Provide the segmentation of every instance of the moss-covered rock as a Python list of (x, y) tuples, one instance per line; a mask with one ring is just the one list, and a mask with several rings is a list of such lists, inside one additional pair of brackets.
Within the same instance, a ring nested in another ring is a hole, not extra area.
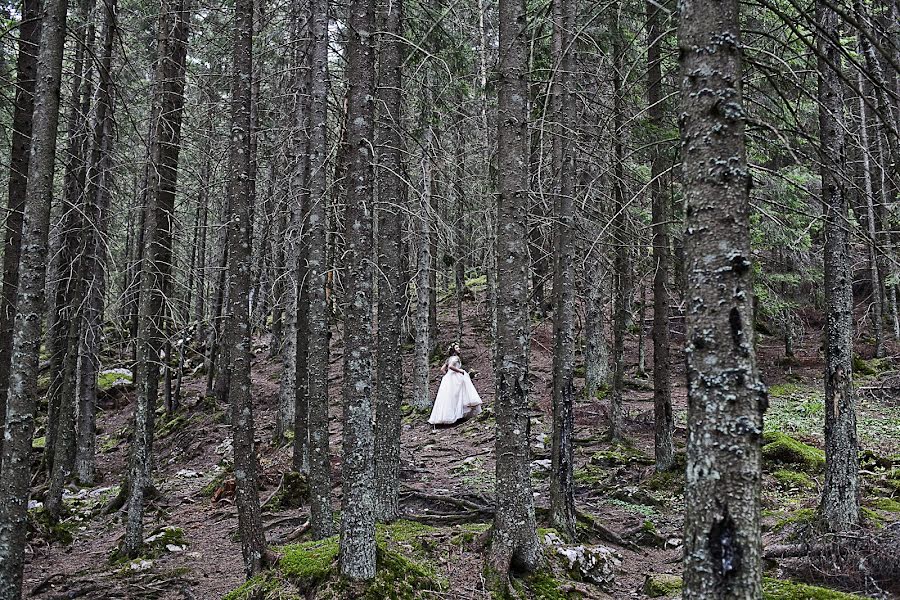
[(654, 459), (646, 455), (639, 450), (633, 447), (621, 444), (617, 444), (608, 450), (599, 451), (593, 454), (590, 459), (590, 463), (595, 466), (608, 467), (620, 466), (632, 464), (645, 465), (650, 465), (654, 463)]
[(306, 475), (294, 471), (290, 471), (283, 474), (283, 478), (278, 491), (267, 502), (264, 507), (273, 510), (293, 508), (297, 508), (304, 505), (308, 501), (310, 489)]
[(561, 586), (559, 580), (550, 572), (541, 571), (528, 576), (524, 581), (524, 586), (528, 597), (537, 600), (579, 600), (584, 597), (580, 592), (574, 590), (568, 591)]
[(49, 514), (44, 508), (36, 508), (28, 511), (28, 530), (29, 535), (40, 537), (48, 542), (61, 544), (65, 546), (71, 545), (74, 540), (74, 534), (79, 524), (70, 518), (66, 518), (55, 520), (51, 519)]
[(183, 413), (178, 413), (167, 419), (165, 418), (159, 420), (158, 422), (156, 434), (157, 438), (164, 438), (172, 434), (185, 428), (193, 421), (193, 417)]
[(772, 474), (774, 478), (783, 489), (799, 489), (803, 490), (812, 488), (814, 484), (811, 478), (806, 473), (785, 469), (779, 469)]
[(867, 360), (863, 359), (859, 355), (854, 355), (852, 361), (852, 370), (854, 375), (860, 376), (875, 376), (880, 374), (893, 368), (893, 364), (890, 358), (875, 358)]
[(821, 470), (825, 463), (825, 456), (823, 451), (780, 432), (766, 432), (764, 436), (764, 445), (762, 449), (763, 458), (770, 464), (791, 464), (810, 472)]
[(99, 392), (108, 392), (115, 388), (130, 388), (133, 384), (133, 373), (127, 369), (122, 368), (118, 369), (110, 369), (102, 371), (98, 374), (97, 387)]
[(630, 539), (640, 546), (659, 548), (665, 547), (666, 539), (660, 534), (652, 520), (646, 518), (641, 526), (630, 535)]
[(42, 436), (33, 439), (32, 444), (32, 449), (42, 451), (46, 448), (46, 436)]
[(769, 578), (763, 578), (763, 600), (863, 600), (863, 597), (834, 590), (827, 588), (798, 583), (792, 581)]
[[(763, 581), (763, 600), (863, 600), (863, 597), (834, 590), (827, 588), (799, 583), (787, 580), (781, 580), (765, 577)], [(660, 574), (646, 575), (643, 592), (651, 598), (665, 597), (670, 598), (680, 596), (683, 585), (682, 577), (674, 575)]]
[(683, 585), (683, 581), (681, 576), (669, 574), (647, 574), (643, 586), (643, 593), (651, 598), (658, 598), (663, 597), (670, 598), (675, 597), (680, 595)]

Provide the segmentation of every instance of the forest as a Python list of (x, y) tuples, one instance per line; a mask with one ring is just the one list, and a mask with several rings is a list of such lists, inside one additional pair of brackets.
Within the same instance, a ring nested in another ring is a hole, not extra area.
[(5, 0), (0, 3), (0, 200), (3, 222), (0, 310), (0, 600), (600, 599), (841, 600), (900, 597), (900, 0)]

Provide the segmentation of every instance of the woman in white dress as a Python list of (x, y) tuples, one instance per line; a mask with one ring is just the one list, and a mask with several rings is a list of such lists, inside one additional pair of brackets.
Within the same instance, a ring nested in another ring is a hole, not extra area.
[(462, 369), (462, 365), (459, 355), (459, 344), (453, 344), (449, 350), (449, 357), (441, 368), (443, 375), (429, 421), (432, 425), (453, 424), (465, 417), (470, 417), (479, 414), (481, 410), (482, 401), (472, 382), (468, 373)]

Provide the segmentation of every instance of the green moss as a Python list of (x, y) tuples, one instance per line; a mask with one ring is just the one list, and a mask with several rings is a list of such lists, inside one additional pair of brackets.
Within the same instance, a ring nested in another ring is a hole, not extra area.
[(97, 386), (99, 392), (107, 391), (119, 385), (126, 386), (133, 383), (133, 375), (123, 369), (117, 369), (101, 372), (98, 376)]
[(368, 585), (364, 596), (365, 600), (382, 600), (386, 598), (401, 600), (410, 600), (421, 598), (434, 597), (429, 591), (441, 592), (447, 589), (447, 583), (439, 578), (430, 568), (410, 560), (398, 552), (389, 551), (386, 547), (379, 545), (377, 556), (378, 566), (374, 580)]
[[(290, 583), (300, 594), (307, 595), (314, 591), (317, 598), (347, 598), (349, 583), (339, 577), (337, 567), (339, 552), (339, 539), (337, 535), (326, 539), (281, 547), (282, 557), (278, 564), (278, 574)], [(380, 541), (377, 550), (377, 568), (375, 578), (366, 585), (360, 597), (369, 600), (382, 600), (386, 598), (401, 600), (410, 600), (425, 597), (428, 591), (443, 591), (447, 585), (428, 567), (411, 560), (399, 553), (388, 549), (384, 541)], [(415, 531), (407, 523), (394, 530), (400, 539), (407, 535), (412, 536)], [(274, 598), (271, 591), (265, 591), (261, 598)], [(248, 596), (235, 596), (232, 600), (244, 600)], [(382, 529), (381, 534), (386, 537), (389, 531)], [(279, 593), (283, 593), (283, 588), (279, 587)], [(420, 533), (427, 530), (419, 529)]]
[(28, 527), (35, 533), (47, 541), (61, 544), (65, 546), (71, 545), (74, 540), (74, 532), (77, 530), (78, 524), (74, 519), (61, 519), (56, 521), (52, 521), (48, 512), (42, 508), (28, 510)]
[[(863, 597), (826, 588), (799, 583), (787, 580), (781, 580), (765, 577), (763, 581), (763, 600), (863, 600)], [(660, 574), (646, 576), (643, 590), (646, 595), (652, 598), (665, 597), (669, 598), (679, 595), (682, 589), (683, 583), (682, 577), (674, 575)]]
[(380, 541), (385, 541), (389, 540), (397, 543), (401, 543), (418, 540), (423, 537), (435, 534), (439, 532), (437, 528), (414, 521), (400, 519), (388, 524), (378, 524), (377, 531)]
[(296, 508), (303, 506), (308, 499), (309, 495), (309, 485), (306, 475), (294, 471), (290, 471), (283, 474), (283, 479), (279, 490), (267, 502), (263, 507), (275, 510), (281, 509)]
[(292, 586), (275, 572), (269, 571), (252, 578), (239, 587), (224, 596), (222, 600), (302, 600), (302, 596), (292, 590)]
[(882, 511), (896, 513), (900, 513), (900, 502), (890, 498), (877, 498), (871, 502), (872, 506)]
[(676, 575), (666, 574), (654, 574), (645, 576), (643, 588), (643, 593), (651, 598), (666, 597), (670, 598), (680, 594), (683, 586), (683, 582), (682, 577)]
[(818, 514), (816, 510), (811, 508), (806, 508), (798, 510), (792, 514), (781, 519), (775, 524), (775, 530), (779, 530), (789, 525), (800, 524), (808, 525), (814, 523), (818, 517)]
[(451, 538), (451, 543), (458, 545), (468, 544), (473, 542), (486, 531), (491, 528), (491, 523), (466, 523), (457, 525), (455, 529), (459, 532)]
[(193, 421), (193, 417), (189, 416), (184, 413), (180, 413), (167, 420), (161, 419), (158, 424), (156, 434), (157, 438), (163, 438), (168, 436), (175, 432), (184, 428)]
[(802, 390), (801, 386), (794, 383), (783, 383), (773, 385), (768, 388), (768, 396), (771, 398), (784, 398), (799, 394)]
[(216, 475), (201, 489), (200, 494), (206, 497), (212, 497), (215, 493), (232, 475), (231, 469), (224, 469)]
[(685, 480), (684, 469), (673, 470), (661, 472), (655, 472), (645, 481), (640, 485), (648, 490), (655, 491), (670, 492), (676, 494), (682, 494), (684, 490)]
[(122, 440), (117, 437), (109, 435), (100, 436), (99, 452), (105, 454), (113, 451), (118, 447)]
[(852, 361), (852, 369), (854, 375), (871, 376), (875, 376), (888, 370), (893, 367), (892, 361), (888, 358), (875, 358), (868, 360), (863, 359), (857, 355), (854, 355)]
[(763, 578), (763, 600), (862, 600), (863, 597), (837, 591), (822, 587), (808, 585), (785, 580), (779, 580), (771, 578)]
[(529, 597), (538, 600), (562, 600), (579, 599), (583, 597), (578, 591), (567, 592), (563, 591), (560, 586), (559, 581), (549, 572), (542, 571), (533, 574), (526, 578), (524, 582), (527, 592), (530, 592)]
[(184, 530), (178, 527), (171, 526), (167, 526), (156, 530), (149, 536), (145, 539), (145, 547), (143, 553), (143, 558), (155, 558), (161, 556), (170, 551), (170, 547), (177, 547), (183, 549), (188, 546), (185, 536)]
[(778, 483), (782, 488), (795, 489), (808, 489), (814, 486), (811, 478), (805, 473), (784, 469), (773, 472), (773, 476)]
[(49, 389), (51, 381), (49, 374), (40, 375), (37, 380), (37, 386), (39, 394), (45, 394)]
[(339, 541), (337, 535), (329, 538), (283, 547), (283, 554), (279, 564), (279, 570), (287, 577), (296, 582), (303, 582), (307, 584), (314, 584), (328, 577), (332, 571), (333, 565), (339, 553)]
[(770, 463), (795, 465), (809, 471), (816, 471), (822, 469), (825, 463), (825, 456), (822, 450), (808, 445), (780, 432), (766, 432), (764, 436), (764, 445), (762, 449), (763, 458)]
[(576, 469), (574, 472), (574, 479), (576, 483), (590, 487), (597, 487), (606, 477), (606, 472), (598, 467), (591, 465), (586, 465), (585, 467)]
[(885, 519), (880, 513), (867, 507), (860, 507), (860, 512), (864, 522), (865, 522), (869, 525), (879, 529), (883, 527)]
[(612, 449), (597, 452), (592, 455), (590, 459), (591, 464), (608, 467), (632, 464), (649, 465), (654, 463), (653, 458), (649, 457), (633, 447), (621, 444), (616, 444)]
[(44, 436), (33, 439), (32, 444), (32, 449), (38, 450), (42, 450), (46, 448), (46, 437)]

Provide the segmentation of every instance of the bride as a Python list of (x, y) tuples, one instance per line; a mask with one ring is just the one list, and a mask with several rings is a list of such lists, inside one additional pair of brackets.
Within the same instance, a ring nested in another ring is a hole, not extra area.
[(468, 373), (463, 370), (459, 354), (460, 346), (454, 343), (449, 349), (449, 357), (441, 368), (443, 375), (429, 421), (431, 425), (452, 424), (465, 417), (475, 416), (481, 412), (482, 401), (472, 382)]

